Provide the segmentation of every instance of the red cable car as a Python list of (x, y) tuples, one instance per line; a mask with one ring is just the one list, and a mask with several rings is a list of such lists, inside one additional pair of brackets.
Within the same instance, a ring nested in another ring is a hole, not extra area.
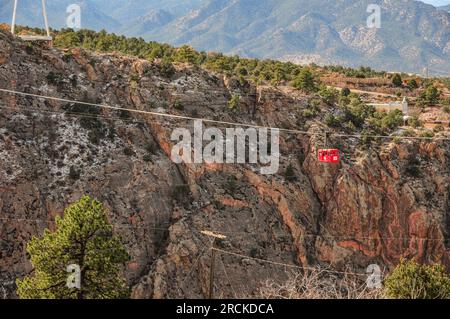
[(318, 152), (318, 160), (319, 162), (328, 163), (339, 163), (340, 161), (340, 151), (337, 149), (319, 149)]

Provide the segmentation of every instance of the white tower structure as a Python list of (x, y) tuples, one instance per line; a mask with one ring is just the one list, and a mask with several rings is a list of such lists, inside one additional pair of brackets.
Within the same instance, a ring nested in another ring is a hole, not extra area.
[[(44, 20), (46, 32), (47, 36), (36, 36), (28, 35), (18, 36), (24, 40), (31, 41), (52, 41), (52, 36), (51, 38), (50, 32), (47, 15), (46, 8), (46, 4), (45, 0), (41, 0), (42, 2), (42, 12)], [(11, 26), (11, 32), (14, 36), (15, 32), (16, 18), (17, 14), (18, 0), (14, 0), (13, 14)]]
[(401, 102), (402, 106), (402, 111), (405, 116), (408, 116), (409, 114), (409, 110), (408, 103), (406, 97), (404, 97), (402, 103)]

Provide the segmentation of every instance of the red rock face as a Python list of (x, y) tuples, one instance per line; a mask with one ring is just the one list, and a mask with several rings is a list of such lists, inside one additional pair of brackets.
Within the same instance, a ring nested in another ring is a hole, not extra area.
[[(50, 112), (64, 112), (64, 103), (16, 97), (13, 108), (3, 109), (0, 115), (0, 280), (10, 297), (14, 297), (14, 280), (32, 271), (25, 248), (31, 236), (41, 236), (45, 228), (52, 229), (54, 216), (63, 214), (64, 207), (86, 193), (95, 196), (106, 205), (116, 232), (121, 236), (133, 260), (124, 268), (135, 298), (204, 297), (208, 291), (210, 240), (201, 234), (201, 230), (215, 230), (228, 236), (220, 245), (222, 249), (252, 257), (301, 266), (330, 265), (335, 268), (349, 267), (362, 273), (371, 262), (390, 267), (402, 257), (411, 257), (423, 262), (441, 262), (450, 267), (448, 251), (450, 202), (450, 151), (448, 143), (435, 141), (431, 143), (406, 141), (399, 144), (384, 142), (367, 152), (354, 140), (344, 140), (331, 136), (329, 143), (349, 150), (339, 165), (318, 163), (316, 151), (322, 146), (320, 117), (306, 121), (301, 115), (307, 106), (309, 97), (286, 88), (241, 86), (235, 81), (184, 65), (176, 65), (177, 73), (170, 79), (160, 75), (158, 64), (134, 58), (95, 54), (75, 49), (68, 54), (36, 48), (33, 55), (27, 54), (19, 42), (0, 32), (0, 42), (9, 44), (0, 48), (0, 87), (9, 87), (14, 80), (17, 90), (78, 100), (86, 99), (131, 109), (190, 116), (195, 109), (198, 117), (270, 126), (288, 127), (309, 130), (311, 136), (282, 134), (280, 145), (280, 172), (272, 176), (259, 175), (259, 170), (249, 165), (217, 164), (212, 165), (188, 164), (176, 165), (169, 158), (174, 142), (169, 139), (174, 126), (193, 129), (191, 122), (137, 114), (128, 116), (109, 110), (101, 110), (100, 126), (108, 132), (96, 142), (92, 132), (83, 127), (80, 118), (59, 113), (29, 112), (37, 108)], [(288, 276), (286, 267), (221, 254), (217, 261), (216, 290), (224, 297), (256, 296), (263, 281), (270, 279), (282, 281)], [(231, 113), (226, 105), (234, 93), (242, 94), (241, 108)], [(283, 173), (290, 163), (294, 169), (295, 180), (287, 181)], [(0, 106), (10, 106), (11, 96), (0, 93)], [(68, 175), (71, 165), (80, 170), (80, 179), (74, 179)], [(58, 74), (59, 83), (46, 83), (49, 71)], [(170, 107), (175, 100), (184, 105), (183, 111)], [(73, 87), (67, 79), (75, 76), (78, 84)], [(419, 162), (412, 164), (408, 161), (415, 153)]]
[[(406, 167), (393, 166), (396, 161), (404, 160), (426, 148), (430, 150), (440, 148), (436, 143), (408, 143), (408, 145), (388, 145), (383, 153), (362, 160), (351, 167), (345, 165), (331, 183), (312, 178), (314, 186), (326, 208), (324, 226), (331, 234), (342, 238), (337, 245), (370, 258), (379, 257), (388, 265), (396, 264), (401, 257), (414, 258), (422, 262), (442, 262), (448, 266), (448, 253), (445, 246), (447, 229), (443, 222), (448, 216), (448, 175), (440, 173), (448, 171), (447, 162), (442, 160), (442, 152), (438, 155), (432, 152), (427, 152), (427, 164), (420, 179), (414, 179), (402, 172)], [(324, 260), (329, 259), (329, 253), (324, 255)], [(332, 190), (327, 185), (333, 185)]]

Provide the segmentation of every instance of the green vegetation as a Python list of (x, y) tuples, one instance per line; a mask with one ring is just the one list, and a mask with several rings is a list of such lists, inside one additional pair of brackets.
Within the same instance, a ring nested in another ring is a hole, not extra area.
[(414, 79), (412, 79), (407, 82), (407, 86), (410, 91), (414, 91), (413, 90), (418, 88), (419, 87), (417, 81)]
[(127, 156), (131, 156), (135, 155), (134, 150), (133, 152), (132, 148), (128, 147), (125, 147), (123, 150), (124, 154)]
[(392, 130), (403, 124), (403, 115), (402, 111), (398, 110), (394, 110), (387, 113), (377, 112), (375, 113), (373, 118), (369, 122), (376, 127), (377, 127), (384, 131), (388, 130)]
[(347, 77), (366, 78), (377, 77), (384, 77), (386, 74), (386, 72), (379, 72), (374, 70), (369, 67), (360, 67), (359, 69), (355, 69), (347, 67), (339, 66), (326, 66), (325, 69), (332, 72), (340, 73), (346, 76)]
[(329, 105), (333, 105), (336, 104), (338, 99), (339, 93), (336, 89), (332, 88), (329, 88), (325, 86), (321, 86), (321, 87), (318, 93), (319, 95), (323, 100), (323, 101)]
[(444, 113), (450, 114), (450, 98), (446, 99), (445, 99), (442, 101), (443, 107), (442, 109)]
[(95, 144), (99, 144), (100, 140), (107, 136), (107, 129), (100, 119), (100, 115), (101, 111), (100, 107), (94, 105), (84, 104), (85, 103), (92, 103), (94, 104), (102, 102), (91, 98), (86, 95), (81, 99), (81, 103), (68, 104), (62, 107), (67, 113), (72, 114), (79, 115), (79, 122), (81, 127), (89, 131), (88, 136), (91, 143)]
[(342, 89), (340, 93), (341, 96), (347, 97), (351, 94), (351, 90), (348, 88), (346, 87)]
[(433, 131), (429, 130), (425, 130), (421, 132), (420, 136), (426, 138), (431, 138), (435, 136), (435, 133)]
[(190, 197), (190, 193), (191, 193), (189, 185), (188, 185), (182, 184), (184, 185), (176, 185), (172, 188), (171, 193), (171, 198), (175, 201), (180, 204), (185, 205), (189, 202)]
[(402, 78), (400, 74), (395, 74), (392, 79), (392, 81), (393, 85), (397, 87), (401, 87), (403, 83), (403, 82)]
[(450, 276), (446, 273), (445, 268), (441, 265), (421, 265), (413, 261), (401, 260), (400, 264), (393, 271), (384, 281), (384, 293), (388, 298), (405, 299), (446, 299), (450, 298)]
[[(340, 110), (331, 114), (327, 114), (325, 118), (327, 125), (352, 131), (357, 129), (368, 128), (380, 133), (395, 129), (402, 124), (402, 117), (398, 112), (379, 113), (372, 107), (365, 105), (357, 94), (351, 93), (349, 89), (345, 88), (339, 93), (334, 89), (328, 88), (320, 83), (319, 76), (328, 72), (337, 72), (349, 77), (367, 78), (372, 77), (386, 77), (387, 73), (375, 71), (370, 68), (361, 67), (357, 69), (347, 68), (339, 66), (330, 66), (320, 69), (313, 65), (306, 67), (287, 62), (242, 58), (238, 56), (229, 56), (219, 53), (200, 52), (187, 45), (176, 48), (169, 45), (155, 42), (147, 42), (140, 38), (128, 38), (103, 31), (97, 32), (86, 30), (74, 31), (70, 28), (55, 32), (55, 44), (64, 48), (79, 47), (90, 50), (104, 52), (110, 52), (114, 51), (147, 59), (156, 62), (160, 69), (161, 75), (170, 78), (177, 72), (173, 63), (187, 63), (232, 77), (245, 86), (249, 81), (257, 84), (268, 83), (276, 85), (281, 84), (288, 84), (308, 94), (315, 93), (322, 101), (330, 106), (338, 105)], [(439, 99), (439, 93), (430, 81), (418, 104), (433, 103)], [(105, 133), (99, 122), (86, 124), (93, 132), (89, 135), (94, 143), (98, 143)], [(303, 111), (303, 118), (314, 118), (320, 114), (320, 100), (316, 98), (317, 104)], [(238, 111), (241, 97), (237, 93), (232, 95), (228, 105), (231, 110)], [(401, 74), (395, 74), (392, 79), (393, 83), (398, 86), (403, 86)], [(408, 82), (408, 88), (414, 88), (418, 86), (417, 81), (413, 79)], [(183, 106), (176, 101), (172, 106), (176, 109), (182, 110)], [(138, 78), (132, 78), (133, 81), (138, 82)]]
[(416, 116), (411, 116), (413, 117), (409, 118), (408, 123), (411, 127), (415, 128), (422, 127), (423, 125), (422, 121)]
[(175, 73), (176, 71), (169, 57), (164, 57), (159, 67), (160, 67), (160, 71), (162, 75), (168, 78), (172, 77)]
[(46, 78), (48, 83), (52, 85), (57, 85), (61, 83), (62, 81), (61, 75), (56, 73), (52, 71), (51, 71), (47, 74)]
[(311, 71), (307, 69), (303, 69), (294, 79), (291, 83), (292, 86), (305, 92), (308, 93), (316, 92), (317, 90), (317, 85), (313, 75)]
[(143, 160), (146, 162), (151, 162), (152, 160), (152, 155), (150, 154), (146, 154), (143, 156)]
[(391, 111), (387, 113), (383, 112), (377, 112), (374, 107), (364, 103), (359, 96), (351, 92), (348, 96), (341, 94), (338, 98), (338, 103), (339, 111), (334, 114), (329, 113), (324, 116), (324, 123), (330, 127), (341, 128), (351, 131), (358, 129), (368, 129), (375, 134), (380, 133), (387, 133), (395, 129), (403, 124), (403, 115), (401, 111), (397, 110)]
[[(54, 231), (45, 230), (42, 238), (33, 237), (27, 246), (27, 250), (30, 255), (34, 270), (33, 275), (26, 276), (23, 280), (17, 280), (17, 293), (21, 299), (99, 299), (128, 298), (130, 292), (125, 280), (121, 274), (124, 263), (128, 261), (129, 257), (119, 238), (113, 235), (113, 228), (107, 218), (107, 213), (102, 204), (88, 196), (84, 196), (78, 201), (66, 208), (63, 217), (56, 216), (56, 227)], [(79, 288), (69, 288), (67, 284), (70, 278), (67, 269), (69, 265), (78, 265), (80, 270)]]
[(177, 48), (173, 47), (167, 44), (162, 44), (155, 42), (146, 42), (143, 38), (127, 37), (108, 33), (104, 30), (99, 32), (88, 30), (75, 31), (71, 29), (63, 29), (54, 33), (55, 38), (54, 43), (58, 47), (71, 48), (80, 47), (89, 50), (101, 52), (111, 52), (115, 51), (123, 54), (135, 56), (152, 61), (159, 59), (159, 65), (161, 74), (166, 77), (172, 77), (175, 73), (175, 69), (172, 62), (189, 63), (203, 67), (209, 70), (231, 76), (241, 80), (250, 81), (254, 83), (259, 83), (263, 82), (275, 84), (292, 81), (300, 72), (304, 67), (287, 62), (283, 62), (271, 60), (262, 60), (243, 58), (236, 56), (229, 56), (219, 53), (213, 53), (199, 52), (187, 45)]
[(444, 131), (444, 129), (443, 125), (439, 124), (437, 125), (433, 128), (433, 131), (436, 133), (443, 131)]
[(228, 103), (228, 105), (229, 109), (234, 110), (239, 110), (240, 101), (240, 97), (241, 98), (239, 94), (233, 94), (233, 95)]
[(80, 177), (80, 171), (79, 171), (73, 166), (71, 166), (69, 170), (69, 177), (73, 180), (78, 180)]
[(286, 180), (290, 182), (292, 182), (296, 180), (297, 178), (295, 174), (295, 172), (294, 167), (290, 164), (289, 164), (286, 169), (285, 173), (284, 174)]
[(426, 87), (425, 91), (421, 94), (418, 101), (418, 105), (421, 106), (425, 106), (428, 104), (436, 104), (439, 102), (439, 98), (441, 94), (437, 88), (433, 85), (429, 83)]
[(183, 110), (184, 108), (184, 107), (180, 101), (178, 100), (177, 100), (173, 102), (173, 108), (177, 110)]
[(230, 176), (224, 184), (224, 188), (227, 192), (228, 194), (233, 195), (235, 194), (238, 188), (238, 184), (235, 178), (236, 177)]
[(409, 157), (405, 166), (405, 174), (412, 177), (417, 178), (421, 176), (420, 166), (420, 162), (418, 158), (414, 157)]

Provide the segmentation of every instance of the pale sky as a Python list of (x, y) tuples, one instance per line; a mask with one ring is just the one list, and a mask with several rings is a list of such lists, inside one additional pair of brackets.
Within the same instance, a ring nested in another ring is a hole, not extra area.
[(441, 6), (450, 4), (450, 0), (420, 0), (422, 1), (426, 3), (427, 3), (437, 6)]

